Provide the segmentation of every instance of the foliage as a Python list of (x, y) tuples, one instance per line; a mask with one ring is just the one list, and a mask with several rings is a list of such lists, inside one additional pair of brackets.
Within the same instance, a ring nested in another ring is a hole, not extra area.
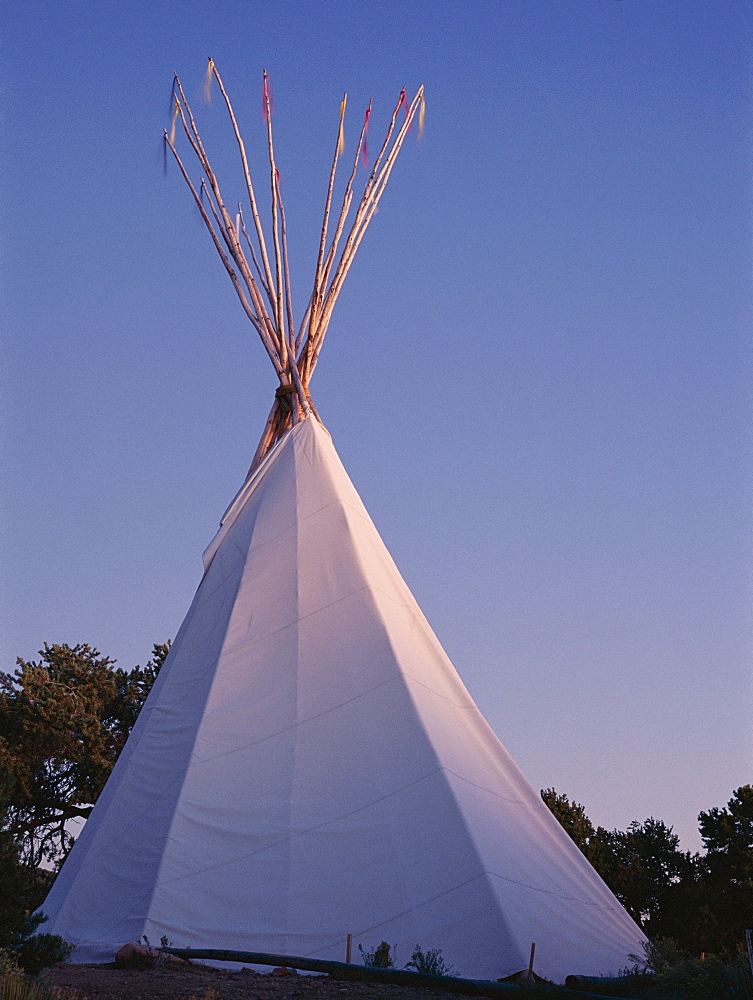
[(672, 939), (665, 938), (644, 942), (642, 955), (632, 954), (628, 956), (635, 964), (632, 969), (625, 971), (641, 974), (649, 974), (653, 976), (661, 976), (673, 969), (688, 957), (686, 952)]
[(569, 801), (568, 796), (559, 794), (552, 788), (542, 789), (540, 794), (542, 799), (577, 846), (584, 852), (595, 832), (595, 828), (587, 816), (583, 805)]
[(583, 807), (550, 788), (541, 791), (542, 799), (617, 897), (650, 937), (674, 939), (690, 954), (734, 952), (746, 927), (753, 927), (753, 786), (747, 785), (737, 789), (725, 809), (714, 808), (699, 815), (699, 823), (706, 851), (705, 856), (681, 851), (678, 837), (661, 821), (650, 818), (641, 823), (635, 821), (624, 831), (594, 828)]
[[(33, 932), (41, 921), (32, 915), (43, 901), (49, 886), (51, 873), (36, 869), (31, 869), (21, 864), (19, 854), (19, 847), (8, 832), (0, 830), (0, 949), (8, 949), (17, 945), (19, 941)], [(2, 809), (0, 804), (0, 827), (2, 824)]]
[(599, 827), (591, 839), (586, 853), (589, 859), (631, 915), (650, 933), (655, 932), (668, 897), (674, 887), (685, 881), (692, 884), (695, 876), (697, 862), (690, 853), (681, 851), (677, 835), (661, 821), (650, 818), (641, 823), (635, 821), (624, 831), (608, 831)]
[(56, 966), (67, 962), (73, 950), (73, 946), (57, 935), (42, 933), (27, 938), (21, 942), (14, 951), (18, 963), (25, 972), (30, 975), (37, 975), (42, 969)]
[[(33, 911), (38, 904), (41, 880), (34, 880), (36, 873), (21, 865), (17, 859), (5, 859), (9, 862), (0, 873), (2, 922), (0, 926), (0, 976), (20, 970), (30, 975), (37, 975), (42, 969), (64, 963), (70, 956), (73, 948), (59, 936), (35, 932), (46, 919), (42, 913)], [(10, 875), (8, 881), (3, 876), (3, 872)]]
[(736, 790), (725, 808), (715, 808), (699, 814), (699, 827), (706, 851), (703, 879), (705, 894), (711, 902), (708, 915), (713, 924), (715, 935), (713, 950), (735, 948), (746, 928), (753, 928), (753, 785), (745, 785)]
[(357, 945), (363, 958), (364, 965), (368, 967), (377, 968), (394, 968), (394, 963), (390, 946), (387, 942), (382, 941), (374, 950), (365, 952), (361, 944)]
[[(7, 812), (2, 797), (0, 800), (0, 975), (19, 970), (19, 966), (26, 964), (19, 952), (27, 940), (44, 920), (44, 916), (35, 913), (45, 896), (51, 880), (51, 872), (28, 868), (20, 863), (19, 846), (8, 831), (2, 829)], [(7, 783), (4, 788), (7, 795)]]
[(552, 787), (541, 791), (541, 797), (566, 831), (632, 916), (650, 933), (661, 929), (657, 926), (666, 915), (668, 899), (675, 886), (695, 885), (698, 875), (698, 858), (681, 850), (678, 836), (661, 821), (649, 818), (642, 823), (635, 821), (624, 831), (609, 831), (602, 827), (594, 828), (581, 804), (571, 803), (566, 795), (558, 794)]
[(114, 662), (89, 646), (45, 645), (37, 662), (18, 659), (17, 674), (0, 673), (0, 792), (5, 802), (4, 829), (21, 848), (23, 862), (30, 867), (62, 861), (73, 840), (65, 825), (70, 819), (87, 818), (119, 754), (170, 648), (168, 644), (154, 646), (153, 657), (144, 669), (138, 666), (129, 672), (114, 667)]
[[(142, 939), (147, 950), (147, 953), (141, 956), (133, 955), (131, 960), (135, 967), (144, 968), (151, 968), (164, 965), (168, 959), (169, 953), (167, 949), (171, 947), (171, 942), (166, 935), (161, 936), (160, 943), (160, 947), (157, 949), (152, 946), (146, 934), (144, 934)], [(140, 961), (136, 965), (136, 959), (144, 959)]]
[(712, 955), (694, 959), (672, 940), (659, 939), (645, 944), (643, 956), (630, 956), (636, 963), (633, 972), (639, 977), (649, 974), (653, 979), (654, 986), (649, 995), (659, 1000), (672, 997), (678, 1000), (753, 1000), (753, 979), (747, 953), (742, 945), (734, 955)]
[(667, 992), (682, 996), (688, 1000), (753, 1000), (753, 984), (750, 967), (746, 956), (739, 952), (733, 959), (728, 956), (710, 956), (703, 960), (690, 958), (671, 970), (661, 977), (660, 984)]
[[(37, 975), (42, 969), (58, 965), (67, 961), (73, 949), (61, 936), (37, 932), (38, 928), (47, 919), (42, 912), (32, 912), (33, 904), (28, 897), (11, 895), (3, 883), (3, 922), (0, 926), (0, 937), (2, 941), (0, 948), (0, 975), (19, 969), (30, 975)], [(16, 861), (15, 872), (24, 875), (34, 874)]]
[(417, 972), (441, 976), (457, 976), (458, 974), (454, 967), (445, 963), (440, 949), (427, 949), (425, 953), (417, 943), (410, 959), (406, 964), (406, 969), (411, 968)]

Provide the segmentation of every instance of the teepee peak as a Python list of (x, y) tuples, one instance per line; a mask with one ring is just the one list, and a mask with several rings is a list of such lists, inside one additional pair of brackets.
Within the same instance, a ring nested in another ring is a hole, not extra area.
[[(418, 112), (422, 130), (425, 102), (422, 86), (409, 102), (404, 88), (392, 113), (386, 135), (353, 211), (355, 182), (360, 160), (366, 165), (366, 140), (372, 109), (371, 101), (367, 107), (340, 207), (332, 206), (337, 167), (344, 152), (344, 123), (348, 94), (344, 95), (340, 106), (337, 135), (329, 178), (313, 288), (299, 326), (295, 326), (288, 255), (287, 224), (274, 148), (271, 94), (268, 75), (263, 71), (263, 108), (270, 176), (272, 238), (269, 252), (243, 140), (232, 105), (216, 64), (209, 58), (203, 91), (208, 101), (215, 80), (227, 110), (241, 160), (252, 225), (247, 227), (241, 204), (234, 217), (228, 209), (180, 79), (174, 75), (171, 129), (164, 132), (165, 147), (170, 149), (191, 192), (249, 320), (256, 329), (269, 356), (279, 380), (274, 403), (251, 466), (251, 472), (285, 431), (316, 411), (308, 389), (338, 296), (367, 227), (375, 212), (405, 138)], [(176, 129), (179, 124), (204, 174), (197, 187), (178, 151)]]

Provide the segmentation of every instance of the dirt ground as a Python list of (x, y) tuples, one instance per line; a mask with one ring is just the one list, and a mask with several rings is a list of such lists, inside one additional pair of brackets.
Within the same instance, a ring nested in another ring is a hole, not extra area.
[(290, 975), (282, 976), (245, 970), (236, 972), (215, 969), (200, 965), (180, 966), (159, 966), (149, 970), (119, 969), (112, 965), (86, 965), (68, 964), (45, 973), (45, 981), (63, 989), (64, 995), (72, 1000), (218, 1000), (428, 1000), (458, 1000), (457, 996), (442, 992), (398, 986), (334, 980), (324, 976)]

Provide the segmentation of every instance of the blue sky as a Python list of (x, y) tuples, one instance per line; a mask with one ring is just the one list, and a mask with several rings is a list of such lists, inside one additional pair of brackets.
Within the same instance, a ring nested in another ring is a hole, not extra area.
[(20, 2), (6, 6), (2, 16), (2, 567), (2, 670), (49, 642), (92, 643), (127, 668), (148, 658), (152, 644), (174, 636), (200, 577), (201, 553), (244, 475), (274, 394), (275, 378), (175, 169), (163, 176), (160, 137), (167, 123), (172, 70), (183, 78), (220, 177), (241, 196), (233, 143), (219, 104), (202, 105), (199, 96), (208, 54), (220, 67), (262, 178), (261, 71), (267, 68), (274, 88), (277, 150), (290, 230), (294, 301), (299, 313), (309, 293), (341, 92), (348, 90), (350, 143), (371, 96), (373, 146), (402, 86), (426, 85), (427, 128), (421, 144), (409, 139), (338, 304), (311, 391), (349, 472), (410, 586), (487, 718), (536, 788), (550, 785), (584, 803), (594, 823), (620, 828), (651, 815), (673, 825), (687, 847), (699, 847), (695, 817), (751, 778), (751, 160), (753, 12), (748, 0), (519, 0), (503, 2), (207, 2)]

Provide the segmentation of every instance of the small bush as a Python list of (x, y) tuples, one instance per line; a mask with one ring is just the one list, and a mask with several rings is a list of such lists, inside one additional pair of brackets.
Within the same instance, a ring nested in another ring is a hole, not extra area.
[[(142, 939), (146, 948), (148, 949), (148, 954), (138, 957), (139, 961), (138, 967), (146, 969), (164, 965), (168, 959), (169, 953), (167, 950), (172, 943), (165, 934), (160, 938), (160, 946), (157, 950), (152, 946), (147, 935), (143, 935)], [(133, 960), (137, 960), (137, 956), (133, 956)], [(143, 958), (143, 964), (140, 963)]]
[(59, 965), (68, 961), (73, 950), (73, 946), (57, 935), (42, 933), (25, 939), (13, 949), (14, 956), (20, 967), (29, 975), (37, 975), (42, 969)]
[(642, 976), (654, 980), (651, 995), (660, 1000), (664, 997), (675, 997), (682, 1000), (753, 1000), (753, 977), (745, 948), (741, 944), (736, 955), (708, 956), (702, 960), (690, 956), (669, 939), (646, 943), (644, 956), (629, 956), (637, 962), (632, 972), (638, 979)]
[(659, 976), (661, 986), (669, 992), (674, 991), (688, 1000), (753, 1000), (753, 982), (746, 952), (741, 952), (735, 957), (726, 957), (710, 956), (703, 961), (696, 959), (688, 959)]
[(358, 946), (365, 966), (375, 968), (394, 968), (394, 963), (390, 946), (387, 942), (383, 941), (372, 951), (365, 951), (360, 943)]
[(646, 941), (643, 946), (643, 955), (631, 954), (627, 956), (636, 964), (631, 968), (624, 970), (625, 974), (647, 974), (659, 976), (670, 971), (690, 957), (673, 939), (658, 939), (654, 941)]
[(417, 943), (410, 960), (406, 964), (406, 969), (412, 969), (420, 973), (442, 976), (454, 976), (459, 975), (454, 967), (445, 963), (440, 949), (427, 949), (425, 953)]
[(30, 975), (37, 975), (42, 969), (66, 963), (74, 948), (58, 935), (36, 933), (38, 927), (48, 919), (42, 912), (24, 914), (22, 919), (18, 920), (15, 927), (6, 930), (4, 946), (0, 948), (0, 976), (20, 970)]

